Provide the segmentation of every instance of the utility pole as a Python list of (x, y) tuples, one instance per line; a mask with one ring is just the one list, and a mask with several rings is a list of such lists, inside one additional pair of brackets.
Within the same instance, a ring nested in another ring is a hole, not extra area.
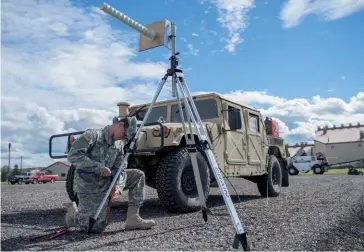
[(22, 170), (22, 155), (21, 157), (20, 170)]
[(11, 143), (9, 143), (8, 147), (9, 145), (9, 153), (8, 164), (9, 170), (11, 168), (10, 165), (10, 160), (11, 156), (10, 158), (11, 147)]

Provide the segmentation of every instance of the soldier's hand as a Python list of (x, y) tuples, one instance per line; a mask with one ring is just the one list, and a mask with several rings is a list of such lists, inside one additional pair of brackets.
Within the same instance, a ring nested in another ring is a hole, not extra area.
[(109, 168), (105, 167), (103, 168), (101, 168), (101, 176), (110, 176), (111, 174), (111, 170)]
[(116, 186), (115, 186), (112, 192), (113, 198), (112, 196), (112, 200), (116, 200), (121, 193), (118, 187)]

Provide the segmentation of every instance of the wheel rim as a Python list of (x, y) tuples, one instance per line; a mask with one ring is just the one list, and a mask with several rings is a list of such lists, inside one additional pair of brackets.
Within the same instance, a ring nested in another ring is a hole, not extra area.
[(281, 185), (280, 180), (281, 182), (281, 173), (278, 171), (280, 171), (280, 167), (276, 164), (274, 166), (273, 164), (272, 171), (272, 175), (271, 173), (272, 181), (272, 185), (274, 189), (278, 189)]
[(296, 171), (292, 168), (289, 170), (290, 174), (294, 174), (295, 172)]
[(191, 165), (187, 167), (186, 167), (181, 176), (181, 187), (184, 194), (185, 194), (189, 197), (195, 197), (199, 196), (197, 194), (196, 181), (195, 183), (194, 173)]
[(319, 167), (316, 167), (315, 170), (318, 174), (321, 170)]

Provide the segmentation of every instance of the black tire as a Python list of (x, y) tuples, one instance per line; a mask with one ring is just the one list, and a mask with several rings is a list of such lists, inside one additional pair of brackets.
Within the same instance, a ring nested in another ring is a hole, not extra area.
[[(201, 209), (200, 203), (198, 197), (197, 189), (192, 164), (188, 152), (186, 148), (182, 148), (168, 153), (159, 161), (156, 177), (156, 189), (160, 200), (167, 210), (167, 211), (177, 213), (184, 213), (197, 211)], [(210, 175), (208, 163), (205, 160), (200, 152), (197, 152), (197, 161), (199, 168), (205, 200), (208, 198), (210, 187)]]
[(280, 164), (282, 172), (282, 187), (289, 187), (289, 173), (288, 168), (282, 160), (281, 159)]
[(311, 168), (314, 174), (319, 175), (324, 173), (325, 171), (323, 167), (317, 164), (313, 165), (315, 166), (311, 166), (313, 167)]
[(293, 176), (296, 175), (300, 174), (299, 173), (299, 171), (292, 165), (291, 164), (288, 168), (288, 173)]
[(268, 174), (262, 176), (260, 180), (257, 182), (257, 186), (261, 196), (266, 197), (266, 196), (271, 197), (277, 197), (280, 193), (282, 185), (282, 170), (280, 164), (278, 160), (274, 155), (270, 155), (269, 157), (267, 171), (268, 169)]
[(78, 198), (75, 192), (73, 191), (74, 177), (75, 172), (76, 168), (74, 165), (71, 165), (68, 171), (66, 181), (66, 190), (69, 197), (71, 201), (74, 201), (78, 206)]

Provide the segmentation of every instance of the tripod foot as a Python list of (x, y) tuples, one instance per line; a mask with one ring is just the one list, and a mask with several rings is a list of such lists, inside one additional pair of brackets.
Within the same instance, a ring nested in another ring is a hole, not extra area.
[(236, 234), (234, 239), (233, 246), (234, 249), (238, 249), (239, 245), (239, 241), (240, 241), (244, 251), (250, 251), (250, 248), (248, 244), (247, 239), (246, 233), (241, 233), (243, 234)]
[(210, 209), (209, 209), (206, 207), (202, 207), (202, 212), (204, 221), (207, 222), (208, 216), (209, 215), (213, 215), (213, 214)]
[(96, 221), (97, 220), (92, 217), (90, 217), (89, 220), (89, 225), (88, 234), (90, 234), (93, 227), (96, 222)]

